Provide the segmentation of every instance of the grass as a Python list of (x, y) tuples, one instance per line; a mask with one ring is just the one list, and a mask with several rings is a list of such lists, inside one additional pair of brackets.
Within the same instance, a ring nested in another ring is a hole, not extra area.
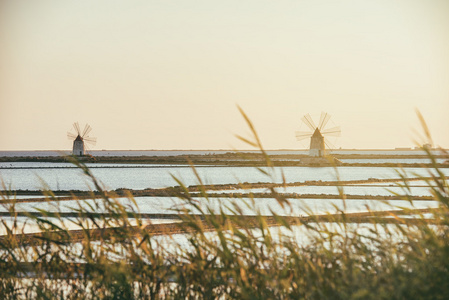
[[(152, 236), (145, 219), (140, 219), (138, 207), (130, 193), (126, 205), (115, 196), (105, 192), (100, 184), (85, 165), (73, 158), (74, 163), (88, 176), (100, 197), (94, 202), (78, 201), (77, 216), (67, 219), (57, 213), (41, 210), (42, 216), (18, 217), (14, 201), (5, 205), (11, 215), (0, 220), (5, 234), (0, 240), (0, 299), (28, 298), (47, 299), (325, 299), (447, 299), (449, 292), (449, 190), (446, 178), (433, 159), (434, 168), (429, 169), (428, 187), (439, 207), (432, 210), (432, 223), (418, 213), (412, 222), (398, 214), (391, 213), (390, 218), (373, 215), (361, 223), (354, 223), (348, 214), (339, 208), (323, 222), (311, 214), (307, 221), (294, 223), (273, 211), (270, 221), (258, 211), (255, 199), (226, 199), (218, 209), (209, 204), (208, 194), (201, 178), (192, 165), (192, 169), (198, 180), (198, 188), (194, 198), (180, 180), (176, 179), (180, 187), (178, 196), (185, 204), (177, 210), (181, 221), (175, 225), (183, 235)], [(244, 115), (254, 138), (239, 138), (261, 150), (267, 167), (259, 169), (269, 178), (274, 179), (273, 166), (248, 118)], [(273, 197), (288, 212), (293, 204), (272, 188)], [(24, 235), (24, 218), (27, 225), (34, 224), (41, 231), (40, 235)], [(243, 209), (251, 209), (256, 215), (250, 220), (244, 216)], [(56, 198), (50, 190), (42, 192), (49, 202)], [(405, 174), (402, 188), (408, 190), (408, 182)], [(6, 193), (1, 197), (10, 199), (14, 197), (12, 193)], [(198, 192), (202, 197), (203, 205), (198, 204)], [(431, 160), (433, 156), (428, 149), (424, 149)], [(74, 226), (80, 229), (76, 232), (70, 229)], [(339, 196), (345, 200), (344, 190)], [(91, 214), (100, 211), (105, 214)]]

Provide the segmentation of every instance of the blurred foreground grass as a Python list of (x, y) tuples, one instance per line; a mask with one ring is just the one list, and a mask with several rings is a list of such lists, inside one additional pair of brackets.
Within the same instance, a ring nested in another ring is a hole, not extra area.
[[(438, 169), (430, 151), (424, 148), (435, 167), (430, 169), (427, 185), (439, 207), (430, 211), (431, 217), (415, 211), (412, 217), (391, 213), (389, 217), (397, 221), (392, 223), (373, 214), (363, 222), (353, 223), (344, 210), (336, 208), (338, 217), (321, 220), (311, 214), (306, 222), (297, 222), (293, 225), (288, 219), (273, 211), (270, 222), (258, 212), (255, 200), (231, 199), (217, 209), (199, 204), (197, 198), (193, 198), (186, 187), (178, 180), (181, 191), (178, 196), (186, 203), (176, 211), (181, 221), (175, 224), (183, 234), (155, 236), (147, 229), (148, 223), (140, 217), (132, 195), (128, 195), (129, 204), (125, 205), (116, 198), (105, 192), (87, 167), (75, 159), (74, 163), (88, 176), (101, 196), (92, 205), (80, 199), (76, 217), (66, 218), (58, 213), (41, 210), (42, 216), (28, 215), (25, 222), (36, 224), (41, 233), (24, 239), (24, 218), (17, 215), (15, 203), (5, 204), (11, 216), (1, 219), (1, 229), (6, 233), (0, 239), (0, 299), (26, 298), (49, 299), (237, 299), (449, 299), (449, 190), (445, 175)], [(239, 138), (260, 149), (266, 161), (267, 168), (259, 170), (269, 177), (273, 174), (270, 159), (266, 154), (249, 119), (244, 115), (253, 135), (253, 139)], [(273, 196), (287, 213), (293, 204), (272, 188)], [(208, 203), (207, 192), (193, 165), (191, 170), (196, 173), (204, 203)], [(249, 221), (243, 213), (243, 207), (252, 209), (256, 216)], [(55, 199), (51, 191), (43, 191), (48, 201)], [(405, 177), (401, 187), (408, 190), (408, 183)], [(5, 193), (3, 199), (12, 199), (13, 195)], [(73, 225), (79, 229), (74, 237)], [(342, 189), (340, 196), (344, 201), (345, 197)]]

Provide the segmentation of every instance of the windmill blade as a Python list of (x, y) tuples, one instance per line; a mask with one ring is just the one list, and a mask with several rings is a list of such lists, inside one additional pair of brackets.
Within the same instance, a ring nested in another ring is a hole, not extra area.
[(301, 137), (297, 137), (297, 141), (300, 141), (310, 138), (310, 136), (305, 136)]
[(74, 127), (77, 134), (78, 135), (82, 134), (81, 133), (80, 127), (78, 122), (74, 122), (76, 123), (73, 123), (73, 127)]
[(68, 139), (73, 140), (75, 140), (77, 136), (77, 135), (74, 134), (70, 132), (67, 132), (67, 135)]
[(94, 145), (96, 144), (96, 138), (90, 137), (86, 137), (82, 139), (84, 140), (82, 141), (84, 141), (89, 144)]
[(300, 141), (311, 137), (312, 135), (312, 133), (311, 132), (297, 131), (296, 130), (295, 134), (298, 141)]
[(307, 131), (296, 131), (295, 134), (297, 137), (300, 136), (312, 136), (313, 134), (313, 132)]
[(333, 136), (340, 137), (341, 135), (341, 130), (340, 126), (335, 126), (337, 127), (330, 128), (325, 130), (321, 132), (324, 137), (324, 135), (329, 136)]
[(310, 115), (311, 114), (308, 114), (304, 115), (301, 119), (310, 129), (314, 131), (317, 128)]
[(83, 132), (81, 136), (82, 138), (87, 137), (90, 132), (92, 129), (92, 127), (90, 125), (86, 123), (86, 124), (84, 128)]
[(328, 113), (322, 112), (320, 118), (319, 125), (318, 127), (321, 132), (322, 130), (326, 125), (331, 117)]
[(324, 138), (324, 142), (326, 146), (327, 149), (331, 150), (335, 149), (335, 146), (328, 140), (330, 139)]

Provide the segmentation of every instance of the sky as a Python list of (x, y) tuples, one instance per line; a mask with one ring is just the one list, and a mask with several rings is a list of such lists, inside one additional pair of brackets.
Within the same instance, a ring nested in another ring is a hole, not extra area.
[(175, 0), (171, 1), (135, 0), (120, 1), (108, 0), (0, 0), (0, 150), (66, 150), (73, 146), (67, 135), (74, 122), (93, 126), (91, 136), (97, 138), (96, 150), (197, 149), (250, 149), (234, 135), (249, 137), (249, 130), (237, 107), (242, 108), (252, 121), (266, 149), (304, 149), (308, 143), (296, 141), (295, 132), (306, 130), (300, 118), (308, 113), (316, 119), (322, 111), (333, 115), (329, 125), (342, 127), (341, 137), (330, 140), (336, 148), (379, 149), (416, 146), (414, 141), (423, 142), (416, 133), (421, 127), (415, 112), (417, 108), (426, 120), (436, 146), (449, 147), (449, 1), (443, 0), (242, 0)]

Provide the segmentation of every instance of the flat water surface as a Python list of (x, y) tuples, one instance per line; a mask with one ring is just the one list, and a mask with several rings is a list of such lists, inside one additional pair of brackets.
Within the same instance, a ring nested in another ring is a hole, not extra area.
[[(198, 173), (205, 184), (233, 184), (245, 182), (251, 183), (264, 182), (271, 182), (282, 183), (282, 172), (287, 182), (319, 181), (352, 180), (365, 180), (371, 178), (400, 178), (393, 168), (383, 167), (338, 167), (338, 177), (334, 168), (328, 167), (317, 168), (305, 167), (284, 167), (266, 171), (272, 172), (272, 177), (263, 174), (255, 168), (251, 167), (197, 167)], [(102, 183), (106, 189), (113, 189), (124, 188), (141, 190), (147, 188), (162, 188), (177, 185), (173, 177), (174, 176), (181, 180), (186, 186), (200, 184), (191, 168), (176, 166), (160, 166), (156, 168), (95, 168), (91, 169), (92, 174)], [(0, 169), (0, 177), (7, 189), (37, 190), (47, 186), (52, 190), (92, 190), (93, 186), (89, 178), (83, 174), (81, 170), (74, 168), (49, 168), (39, 169), (21, 168), (9, 169)], [(423, 176), (429, 176), (428, 171), (422, 168), (407, 168), (406, 171), (410, 177)], [(449, 169), (442, 169), (443, 174), (449, 175)], [(21, 163), (12, 163), (20, 166)]]
[[(202, 209), (209, 207), (218, 212), (220, 207), (224, 207), (226, 213), (230, 213), (232, 208), (232, 203), (237, 203), (242, 209), (243, 215), (255, 215), (256, 211), (260, 211), (262, 215), (271, 215), (271, 210), (280, 215), (297, 216), (304, 216), (310, 214), (316, 214), (337, 213), (339, 210), (347, 212), (367, 212), (368, 208), (373, 211), (392, 210), (403, 208), (422, 208), (437, 207), (438, 203), (434, 201), (414, 201), (412, 202), (399, 200), (383, 201), (357, 199), (344, 201), (339, 199), (289, 199), (290, 205), (283, 209), (276, 199), (266, 198), (256, 198), (252, 200), (248, 198), (238, 199), (226, 199), (212, 198), (208, 200), (201, 198), (195, 198)], [(198, 213), (198, 211), (192, 208), (182, 200), (175, 198), (151, 197), (140, 197), (135, 199), (137, 207), (125, 198), (118, 198), (119, 202), (127, 207), (127, 211), (154, 214), (171, 214), (176, 213), (176, 209), (187, 208), (192, 209), (192, 213)], [(35, 211), (38, 209), (42, 209), (54, 212), (72, 212), (77, 209), (81, 205), (92, 212), (100, 213), (105, 211), (101, 200), (98, 199), (94, 200), (85, 200), (81, 201), (71, 200), (57, 202), (33, 203), (16, 203), (16, 211)], [(0, 206), (0, 211), (7, 212), (7, 205)], [(96, 202), (99, 206), (93, 210), (89, 208), (89, 205), (95, 207)]]

